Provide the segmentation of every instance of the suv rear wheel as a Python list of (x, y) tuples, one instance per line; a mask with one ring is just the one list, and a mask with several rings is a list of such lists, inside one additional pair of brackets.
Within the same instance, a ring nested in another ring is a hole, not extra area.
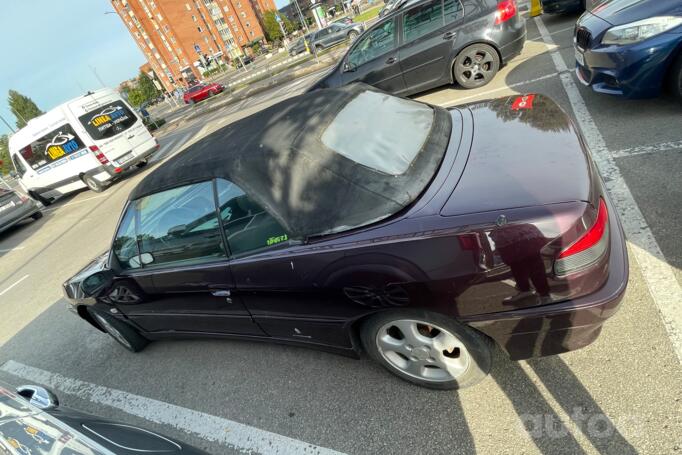
[(484, 335), (443, 315), (419, 310), (398, 310), (379, 313), (361, 325), (360, 335), (363, 346), (370, 356), (394, 374), (412, 383), (435, 389), (456, 389), (471, 386), (482, 380), (489, 372), (492, 364), (491, 343)]

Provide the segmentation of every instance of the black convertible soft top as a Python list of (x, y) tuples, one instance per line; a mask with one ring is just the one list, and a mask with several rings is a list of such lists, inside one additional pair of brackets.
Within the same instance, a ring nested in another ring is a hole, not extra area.
[[(293, 97), (231, 124), (207, 136), (153, 170), (130, 192), (129, 199), (133, 200), (168, 189), (214, 178), (222, 178), (234, 183), (279, 221), (291, 237), (299, 239), (341, 231), (369, 224), (394, 214), (413, 202), (429, 183), (438, 169), (450, 137), (451, 122), (449, 113), (439, 108), (433, 108), (433, 119), (428, 133), (420, 132), (426, 138), (413, 159), (406, 161), (403, 172), (386, 173), (348, 158), (327, 146), (331, 140), (322, 141), (326, 129), (347, 104), (364, 92), (381, 95), (381, 99), (415, 106), (424, 112), (423, 106), (407, 100), (399, 100), (364, 84), (354, 84), (346, 87), (316, 91)], [(364, 153), (365, 144), (372, 146), (372, 141), (386, 141), (397, 132), (389, 126), (380, 131), (359, 127), (357, 133), (348, 135), (349, 142), (341, 144), (359, 144), (351, 153)], [(399, 132), (405, 137), (418, 136), (416, 130)], [(384, 105), (374, 103), (372, 113)]]

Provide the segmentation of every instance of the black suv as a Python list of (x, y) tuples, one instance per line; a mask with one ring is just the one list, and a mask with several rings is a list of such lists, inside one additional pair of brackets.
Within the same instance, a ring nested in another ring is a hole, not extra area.
[(521, 53), (526, 37), (525, 20), (519, 15), (515, 0), (426, 0), (413, 3), (408, 3), (380, 20), (357, 39), (335, 69), (315, 84), (311, 89), (338, 87), (356, 81), (362, 81), (394, 94), (407, 95), (442, 85), (456, 82), (464, 88), (478, 88), (490, 82), (500, 68), (511, 59)]

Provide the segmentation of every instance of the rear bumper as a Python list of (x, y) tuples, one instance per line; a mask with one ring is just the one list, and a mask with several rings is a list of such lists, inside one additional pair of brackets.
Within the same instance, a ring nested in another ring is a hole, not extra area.
[(516, 24), (509, 29), (506, 29), (498, 42), (503, 43), (500, 47), (500, 52), (503, 65), (508, 63), (512, 59), (521, 53), (525, 44), (527, 32), (525, 20), (523, 17), (519, 16)]
[(537, 307), (462, 319), (465, 323), (489, 336), (503, 349), (507, 352), (512, 360), (517, 360), (557, 354), (578, 349), (588, 345), (594, 341), (600, 333), (603, 323), (617, 311), (626, 289), (629, 275), (627, 251), (623, 231), (615, 209), (607, 198), (611, 230), (609, 265), (609, 276), (605, 284), (597, 291), (589, 295), (573, 300)]

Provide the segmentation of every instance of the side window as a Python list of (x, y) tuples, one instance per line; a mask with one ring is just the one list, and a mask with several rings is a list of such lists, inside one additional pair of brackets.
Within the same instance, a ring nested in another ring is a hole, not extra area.
[(195, 184), (171, 189), (142, 198), (135, 202), (140, 213), (137, 234), (137, 239), (140, 250), (141, 261), (144, 266), (151, 266), (171, 264), (176, 265), (192, 265), (213, 261), (226, 256), (217, 216), (212, 181)]
[(348, 59), (348, 63), (353, 66), (359, 66), (394, 49), (395, 47), (395, 20), (391, 20), (369, 31), (357, 44), (350, 53)]
[(88, 153), (83, 142), (74, 131), (70, 124), (67, 123), (62, 125), (23, 148), (19, 152), (28, 165), (39, 173), (41, 173), (65, 163), (71, 158), (75, 158)]
[(446, 25), (456, 21), (460, 19), (464, 16), (464, 10), (460, 0), (444, 0), (444, 20)]
[(441, 0), (440, 0), (414, 8), (406, 12), (403, 16), (403, 30), (404, 42), (409, 42), (419, 38), (443, 27), (443, 10)]
[(220, 214), (230, 250), (232, 255), (241, 255), (288, 242), (289, 237), (287, 233), (278, 221), (245, 194), (239, 187), (228, 181), (221, 179), (216, 179)]
[(130, 203), (125, 213), (114, 240), (113, 247), (113, 251), (123, 269), (129, 269), (141, 267), (141, 263), (138, 258), (139, 254), (136, 238), (136, 224), (138, 216), (137, 203)]
[(14, 166), (19, 175), (22, 176), (26, 173), (26, 169), (20, 158), (15, 154), (12, 155), (12, 160), (14, 164)]

